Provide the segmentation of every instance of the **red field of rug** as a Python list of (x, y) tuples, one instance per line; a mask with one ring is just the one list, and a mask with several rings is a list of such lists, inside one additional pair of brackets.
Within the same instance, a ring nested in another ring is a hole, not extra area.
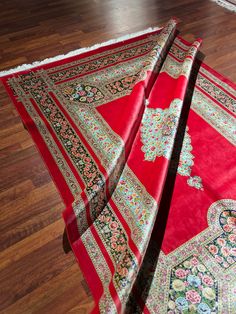
[(3, 83), (40, 152), (65, 203), (64, 219), (70, 244), (92, 292), (95, 300), (94, 313), (233, 313), (236, 305), (235, 267), (236, 257), (236, 175), (235, 151), (236, 137), (236, 89), (234, 84), (197, 59), (201, 39), (189, 44), (176, 34), (176, 20), (170, 20), (165, 27), (130, 39), (105, 46), (68, 58), (2, 77)]

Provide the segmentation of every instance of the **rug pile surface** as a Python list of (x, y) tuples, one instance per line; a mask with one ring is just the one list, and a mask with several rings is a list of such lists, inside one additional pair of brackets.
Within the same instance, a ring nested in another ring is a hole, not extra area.
[(23, 121), (39, 150), (65, 203), (64, 219), (70, 244), (92, 292), (95, 300), (94, 313), (234, 313), (236, 306), (236, 165), (235, 161), (236, 129), (236, 90), (234, 84), (197, 59), (201, 39), (188, 43), (176, 34), (176, 22), (173, 18), (161, 29), (61, 60), (5, 76), (1, 78)]

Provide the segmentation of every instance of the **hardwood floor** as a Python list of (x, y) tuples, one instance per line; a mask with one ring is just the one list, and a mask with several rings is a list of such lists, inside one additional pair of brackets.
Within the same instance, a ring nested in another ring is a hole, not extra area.
[[(1, 206), (0, 219), (1, 230), (0, 237), (0, 307), (1, 313), (58, 313), (88, 313), (92, 307), (93, 301), (82, 275), (71, 252), (65, 253), (63, 249), (63, 237), (64, 225), (61, 218), (61, 213), (64, 207), (63, 203), (40, 156), (3, 87), (0, 85), (0, 145), (1, 149), (0, 158), (1, 162), (0, 195)], [(236, 82), (235, 62), (236, 58), (236, 15), (207, 0), (181, 0), (177, 1), (143, 0), (80, 0), (51, 0), (35, 0), (13, 1), (0, 0), (0, 70), (8, 69), (23, 63), (29, 63), (104, 41), (153, 26), (162, 25), (172, 16), (176, 16), (182, 21), (179, 28), (185, 38), (191, 39), (195, 36), (201, 36), (204, 41), (201, 51), (206, 55), (205, 62)]]

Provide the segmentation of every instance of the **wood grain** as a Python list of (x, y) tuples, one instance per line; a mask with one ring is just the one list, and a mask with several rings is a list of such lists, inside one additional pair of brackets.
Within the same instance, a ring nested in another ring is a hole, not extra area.
[[(0, 159), (1, 163), (0, 190), (0, 200), (1, 204), (0, 221), (1, 230), (0, 237), (0, 307), (1, 313), (89, 313), (93, 305), (93, 301), (72, 252), (66, 254), (63, 249), (63, 233), (64, 227), (61, 216), (64, 205), (34, 144), (21, 122), (17, 112), (2, 86), (0, 86)], [(23, 63), (28, 63), (71, 51), (78, 48), (88, 46), (153, 26), (162, 25), (172, 16), (178, 17), (181, 22), (179, 28), (186, 39), (203, 38), (202, 52), (206, 55), (205, 60), (210, 66), (236, 82), (235, 62), (236, 58), (236, 15), (207, 0), (181, 0), (177, 1), (145, 0), (92, 0), (66, 0), (16, 1), (1, 0), (0, 21), (0, 70), (8, 69)]]

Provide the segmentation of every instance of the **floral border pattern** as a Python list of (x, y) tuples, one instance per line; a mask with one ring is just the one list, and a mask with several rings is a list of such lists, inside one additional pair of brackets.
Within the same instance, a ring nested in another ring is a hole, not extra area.
[(158, 108), (156, 109), (150, 108), (146, 108), (143, 119), (142, 123), (141, 132), (141, 139), (143, 144), (142, 149), (144, 156), (145, 160), (150, 161), (154, 161), (158, 157), (162, 156), (170, 159), (173, 147), (174, 140), (180, 115), (182, 108), (182, 100), (178, 99), (174, 99), (170, 104), (169, 108), (165, 109)]

